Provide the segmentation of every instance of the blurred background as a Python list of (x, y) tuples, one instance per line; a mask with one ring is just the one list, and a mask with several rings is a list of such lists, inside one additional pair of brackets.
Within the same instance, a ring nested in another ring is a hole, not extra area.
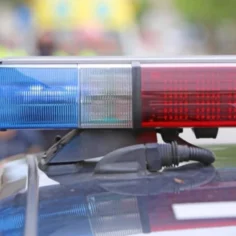
[[(194, 1), (186, 0), (6, 0), (0, 0), (0, 57), (16, 57), (37, 55), (46, 56), (65, 56), (69, 55), (78, 56), (116, 55), (143, 56), (166, 56), (216, 54), (236, 54), (236, 16), (235, 12), (236, 0), (198, 0)], [(52, 144), (53, 137), (59, 132), (45, 131), (41, 133), (47, 138), (43, 150)], [(68, 131), (62, 131), (62, 135)]]
[(228, 0), (223, 2), (219, 0), (199, 0), (195, 1), (181, 0), (69, 0), (0, 0), (0, 57), (34, 55), (73, 55), (80, 56), (107, 55), (162, 56), (192, 54), (236, 54), (236, 15), (234, 11), (236, 4), (236, 0)]

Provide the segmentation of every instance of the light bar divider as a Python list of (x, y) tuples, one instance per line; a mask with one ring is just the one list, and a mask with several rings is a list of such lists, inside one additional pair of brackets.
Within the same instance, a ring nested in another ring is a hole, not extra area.
[(135, 61), (133, 62), (132, 63), (132, 97), (133, 121), (133, 129), (139, 129), (141, 128), (142, 116), (142, 107), (141, 88), (141, 67), (140, 62), (136, 61)]

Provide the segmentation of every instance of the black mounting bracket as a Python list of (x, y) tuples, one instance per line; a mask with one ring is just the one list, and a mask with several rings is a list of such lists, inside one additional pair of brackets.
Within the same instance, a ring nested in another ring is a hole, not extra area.
[(197, 139), (202, 138), (211, 138), (216, 139), (217, 137), (219, 128), (194, 128), (192, 129), (195, 135), (195, 136)]
[(159, 133), (162, 137), (163, 141), (167, 143), (170, 143), (174, 141), (177, 141), (179, 137), (179, 134), (183, 132), (183, 129), (181, 128), (161, 128), (156, 130), (158, 134)]
[(57, 166), (62, 165), (69, 168), (78, 164), (79, 163), (89, 159), (92, 159), (105, 156), (107, 154), (118, 149), (142, 143), (157, 142), (156, 137), (156, 131), (152, 129), (153, 130), (131, 130), (127, 129), (123, 130), (89, 130), (75, 130), (71, 131), (63, 137), (56, 137), (56, 143), (46, 151), (41, 159), (40, 164), (40, 168), (46, 171), (49, 166)]
[[(157, 129), (157, 133), (161, 134), (162, 138), (164, 142), (169, 143), (174, 141), (178, 141), (180, 139), (179, 134), (184, 132), (182, 128), (159, 128), (161, 129)], [(195, 136), (197, 139), (204, 138), (211, 138), (216, 139), (218, 134), (218, 128), (192, 128), (193, 133), (194, 131)]]
[[(139, 144), (152, 143), (157, 143), (157, 138), (156, 133), (160, 133), (164, 142), (169, 143), (175, 142), (181, 145), (194, 146), (179, 137), (179, 134), (183, 132), (183, 128), (160, 128), (162, 129), (138, 130), (127, 129), (121, 130), (110, 130), (106, 129), (92, 130), (75, 130), (71, 131), (62, 138), (57, 136), (55, 140), (56, 143), (46, 151), (40, 160), (39, 167), (46, 172), (54, 174), (59, 172), (59, 174), (77, 172), (81, 165), (85, 165), (87, 160), (93, 161), (94, 158), (103, 157), (112, 152), (118, 149)], [(207, 137), (217, 137), (218, 128), (214, 129), (193, 129), (196, 136), (200, 138)]]

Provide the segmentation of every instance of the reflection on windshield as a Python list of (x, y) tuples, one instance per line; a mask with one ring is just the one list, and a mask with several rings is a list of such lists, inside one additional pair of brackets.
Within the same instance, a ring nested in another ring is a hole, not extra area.
[(25, 157), (24, 155), (15, 155), (17, 156), (10, 157), (0, 162), (0, 200), (11, 196), (25, 189), (26, 185), (28, 169)]
[[(228, 169), (227, 172), (223, 169), (216, 170), (212, 167), (203, 168), (197, 164), (190, 164), (174, 170), (169, 170), (162, 174), (152, 178), (131, 180), (127, 180), (123, 182), (119, 180), (104, 180), (98, 181), (94, 179), (84, 182), (80, 181), (75, 184), (49, 186), (40, 188), (39, 215), (39, 235), (61, 236), (68, 235), (109, 236), (117, 236), (121, 235), (125, 236), (159, 231), (191, 228), (212, 227), (215, 225), (224, 226), (236, 224), (236, 217), (229, 220), (225, 217), (209, 219), (209, 218), (190, 219), (187, 224), (185, 220), (178, 220), (173, 205), (179, 205), (189, 203), (207, 204), (221, 202), (225, 203), (234, 201), (236, 199), (235, 182), (236, 177), (235, 170)], [(25, 204), (25, 194), (20, 194), (12, 201), (1, 202), (0, 209), (0, 231), (9, 235), (14, 235), (24, 228), (24, 224), (25, 216), (24, 212)]]
[(89, 195), (87, 199), (89, 211), (89, 221), (94, 234), (94, 236), (101, 236), (106, 235), (120, 236), (122, 231), (122, 235), (129, 235), (142, 233), (142, 226), (139, 209), (138, 203), (138, 199), (136, 197), (124, 196), (114, 195), (116, 194), (103, 193), (105, 194), (101, 194)]

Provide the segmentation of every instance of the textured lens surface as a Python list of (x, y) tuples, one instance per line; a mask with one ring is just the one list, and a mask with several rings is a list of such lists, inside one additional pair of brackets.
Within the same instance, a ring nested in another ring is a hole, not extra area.
[(78, 112), (79, 108), (78, 103), (79, 94), (78, 79), (78, 71), (76, 66), (65, 67), (61, 66), (48, 66), (40, 67), (38, 66), (0, 67), (0, 120), (1, 128), (70, 128), (74, 128), (78, 127), (79, 120), (79, 116)]
[(79, 69), (81, 93), (81, 128), (132, 128), (132, 79), (131, 66), (125, 65), (89, 65), (87, 66), (81, 66)]
[(213, 127), (236, 126), (236, 65), (219, 63), (211, 64), (189, 64), (176, 64), (142, 65), (142, 127)]

